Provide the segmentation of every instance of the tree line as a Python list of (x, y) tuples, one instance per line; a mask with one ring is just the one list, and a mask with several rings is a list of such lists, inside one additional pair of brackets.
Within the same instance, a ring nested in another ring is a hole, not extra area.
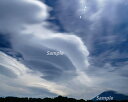
[[(47, 98), (41, 99), (43, 98), (27, 98), (29, 97), (24, 98), (12, 97), (2, 97), (0, 98), (0, 102), (94, 102), (94, 100), (85, 100), (81, 99), (77, 100), (78, 99), (64, 97), (60, 96), (53, 98)], [(114, 101), (106, 101), (109, 102), (128, 102), (128, 101), (118, 101), (112, 100)], [(104, 101), (98, 101), (101, 102), (106, 102)], [(98, 102), (97, 100), (96, 102)]]

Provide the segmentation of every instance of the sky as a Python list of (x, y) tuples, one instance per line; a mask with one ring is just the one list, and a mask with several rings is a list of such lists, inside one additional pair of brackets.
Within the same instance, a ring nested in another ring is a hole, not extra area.
[[(128, 8), (128, 0), (10, 0), (0, 0), (0, 96), (7, 96), (30, 97), (54, 97), (59, 95), (71, 97), (76, 98), (90, 99), (94, 97), (100, 93), (109, 90), (113, 90), (124, 94), (128, 94), (128, 50), (128, 14), (127, 16)], [(60, 51), (64, 53), (64, 55), (47, 55), (47, 51), (54, 52)]]

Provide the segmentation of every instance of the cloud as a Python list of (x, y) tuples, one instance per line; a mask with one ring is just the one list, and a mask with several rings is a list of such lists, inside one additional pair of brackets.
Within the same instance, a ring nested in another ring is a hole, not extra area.
[[(18, 1), (14, 0), (11, 2), (7, 0), (5, 1), (1, 0), (0, 3), (2, 8), (0, 11), (1, 15), (0, 22), (1, 20), (0, 26), (0, 30), (2, 34), (9, 35), (11, 39), (9, 39), (11, 43), (12, 49), (9, 51), (19, 52), (23, 57), (18, 61), (10, 56), (7, 55), (1, 52), (1, 67), (1, 71), (0, 75), (2, 84), (0, 90), (4, 92), (4, 96), (6, 95), (10, 95), (11, 92), (13, 92), (13, 95), (26, 96), (24, 95), (31, 96), (40, 96), (40, 91), (34, 94), (35, 90), (41, 89), (43, 93), (44, 92), (49, 94), (48, 95), (52, 94), (63, 95), (69, 95), (74, 89), (71, 88), (69, 84), (65, 85), (65, 83), (70, 81), (74, 83), (75, 81), (80, 80), (80, 84), (83, 84), (86, 79), (89, 80), (85, 72), (89, 65), (87, 56), (88, 57), (89, 53), (86, 47), (82, 41), (79, 37), (73, 34), (64, 33), (60, 33), (49, 29), (48, 27), (50, 24), (45, 21), (48, 16), (48, 7), (43, 3), (37, 0), (22, 0)], [(63, 51), (65, 56), (46, 56), (46, 50), (55, 51)], [(9, 6), (7, 9), (5, 5)], [(83, 82), (81, 78), (84, 79)]]
[[(128, 38), (127, 29), (127, 13), (128, 9), (127, 8), (127, 3), (125, 0), (119, 1), (121, 0), (110, 0), (112, 1), (104, 0), (78, 0), (80, 1), (74, 0), (69, 1), (71, 2), (75, 1), (73, 2), (77, 5), (71, 6), (68, 5), (73, 5), (71, 4), (67, 5), (67, 2), (65, 1), (58, 0), (59, 5), (57, 7), (53, 7), (55, 8), (55, 13), (56, 13), (60, 23), (62, 24), (66, 31), (71, 32), (81, 37), (86, 45), (89, 51), (90, 55), (96, 62), (95, 64), (97, 64), (97, 59), (101, 61), (102, 62), (98, 64), (104, 64), (109, 61), (112, 60), (116, 59), (110, 57), (113, 56), (113, 53), (118, 53), (118, 56), (115, 56), (118, 58), (127, 56), (127, 51), (128, 51), (126, 42), (128, 41), (127, 36)], [(80, 20), (80, 16), (82, 17)], [(69, 9), (71, 10), (66, 10)], [(101, 60), (104, 59), (106, 60)], [(109, 11), (108, 9), (109, 7)]]
[[(2, 73), (0, 75), (0, 80), (2, 84), (0, 86), (1, 86), (0, 90), (2, 90), (0, 94), (3, 96), (10, 95), (9, 93), (13, 93), (15, 95), (19, 94), (17, 95), (23, 96), (21, 95), (26, 96), (23, 94), (27, 94), (25, 95), (29, 96), (35, 93), (34, 92), (33, 90), (31, 94), (31, 90), (30, 92), (29, 87), (30, 89), (33, 88), (35, 88), (43, 90), (43, 89), (47, 89), (49, 93), (53, 93), (61, 95), (66, 95), (66, 92), (64, 92), (64, 86), (58, 85), (56, 83), (52, 82), (50, 82), (40, 77), (43, 75), (38, 71), (34, 71), (28, 68), (24, 65), (13, 58), (1, 52), (0, 53), (0, 61), (1, 59), (0, 66), (0, 71), (2, 71)], [(17, 92), (19, 93), (16, 93)]]
[(7, 0), (1, 0), (0, 7), (1, 7), (0, 14), (0, 31), (6, 33), (13, 33), (20, 30), (22, 31), (24, 29), (24, 25), (27, 24), (35, 24), (33, 23), (41, 22), (41, 21), (46, 19), (48, 17), (48, 13), (46, 12), (48, 8), (47, 9), (46, 5), (37, 0), (18, 0), (20, 1), (14, 0), (11, 1)]
[[(73, 0), (70, 0), (70, 3), (65, 0), (60, 0), (57, 8), (54, 8), (54, 10), (62, 10), (56, 14), (58, 18), (66, 30), (71, 33), (61, 33), (57, 31), (50, 29), (51, 24), (47, 20), (49, 17), (49, 7), (41, 1), (35, 0), (12, 0), (11, 2), (8, 0), (0, 0), (0, 32), (3, 34), (9, 35), (10, 37), (11, 48), (10, 53), (14, 51), (15, 53), (17, 52), (21, 54), (22, 58), (18, 60), (2, 52), (6, 51), (4, 49), (0, 54), (0, 77), (1, 85), (0, 89), (2, 93), (0, 94), (5, 96), (10, 94), (21, 96), (42, 97), (41, 94), (44, 93), (44, 97), (46, 96), (65, 95), (73, 97), (82, 98), (91, 98), (103, 91), (111, 89), (125, 93), (128, 93), (123, 88), (123, 87), (127, 88), (127, 77), (126, 70), (127, 66), (123, 66), (121, 69), (119, 66), (113, 66), (112, 62), (107, 60), (110, 58), (117, 58), (117, 55), (120, 54), (118, 50), (122, 48), (121, 46), (126, 44), (121, 42), (127, 39), (122, 40), (128, 35), (122, 36), (116, 36), (118, 30), (114, 32), (117, 24), (122, 24), (125, 22), (121, 19), (119, 20), (117, 9), (122, 10), (119, 7), (123, 8), (123, 3), (118, 1), (113, 0), (112, 2), (108, 1), (94, 0), (87, 1), (82, 3), (85, 10), (84, 4), (86, 6), (86, 10), (82, 11), (81, 5), (70, 6), (73, 4), (71, 3), (81, 4), (81, 2)], [(53, 51), (63, 51), (65, 55), (61, 56), (47, 56), (46, 53), (48, 50)], [(108, 14), (108, 8), (110, 8), (111, 14), (111, 18)], [(82, 19), (80, 19), (79, 15), (82, 15)], [(117, 45), (116, 40), (120, 41)], [(110, 56), (116, 51), (115, 55)], [(127, 64), (126, 60), (123, 64)], [(124, 30), (119, 33), (122, 34)], [(116, 48), (113, 48), (115, 45), (116, 44)], [(120, 80), (120, 83), (117, 82)], [(87, 46), (86, 48), (85, 43)], [(122, 55), (125, 56), (126, 54)]]
[[(126, 73), (123, 72), (128, 71), (124, 68), (126, 68), (128, 60), (127, 59), (127, 51), (128, 53), (127, 44), (128, 38), (127, 29), (128, 31), (127, 26), (128, 22), (127, 17), (127, 10), (128, 12), (127, 4), (126, 0), (121, 0), (123, 1), (117, 0), (83, 0), (78, 0), (80, 1), (74, 0), (70, 0), (69, 4), (68, 1), (64, 0), (57, 0), (57, 8), (55, 5), (54, 9), (57, 16), (54, 16), (58, 18), (60, 23), (61, 23), (65, 30), (66, 31), (74, 33), (76, 35), (81, 37), (86, 45), (89, 51), (89, 59), (90, 65), (87, 71), (86, 72), (91, 80), (93, 80), (93, 83), (91, 89), (97, 87), (98, 90), (107, 90), (111, 89), (122, 92), (123, 93), (127, 93), (122, 87), (126, 88), (127, 82), (126, 80), (128, 79)], [(113, 85), (110, 84), (114, 82), (114, 83), (117, 83)], [(117, 80), (121, 80), (120, 84)], [(72, 4), (76, 4), (77, 5), (72, 5)], [(95, 90), (92, 91), (95, 92)], [(101, 75), (99, 74), (102, 73)]]

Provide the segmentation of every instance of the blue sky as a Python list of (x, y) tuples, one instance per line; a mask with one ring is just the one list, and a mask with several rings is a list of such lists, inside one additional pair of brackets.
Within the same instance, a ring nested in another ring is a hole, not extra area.
[[(59, 95), (67, 96), (71, 97), (89, 99), (94, 97), (98, 94), (104, 91), (109, 90), (113, 90), (124, 94), (128, 94), (127, 88), (128, 76), (127, 71), (128, 73), (128, 27), (128, 14), (127, 16), (128, 8), (128, 2), (125, 0), (57, 0), (11, 0), (13, 1), (5, 0), (0, 0), (0, 82), (1, 80), (0, 89), (0, 96), (11, 96), (9, 95), (18, 96), (41, 97), (53, 97)], [(48, 51), (63, 51), (65, 55), (61, 56), (47, 56), (46, 53)]]

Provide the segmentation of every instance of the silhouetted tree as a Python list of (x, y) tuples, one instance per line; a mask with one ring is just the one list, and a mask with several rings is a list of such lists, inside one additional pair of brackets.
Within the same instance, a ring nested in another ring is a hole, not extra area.
[[(69, 98), (60, 96), (53, 98), (43, 98), (45, 99), (37, 98), (24, 98), (12, 97), (8, 97), (2, 98), (1, 96), (0, 101), (1, 102), (107, 102), (105, 101), (96, 101), (88, 100), (86, 101), (82, 99), (78, 100), (73, 98)], [(112, 101), (106, 101), (109, 102), (128, 102), (127, 100), (121, 101), (114, 100)]]

